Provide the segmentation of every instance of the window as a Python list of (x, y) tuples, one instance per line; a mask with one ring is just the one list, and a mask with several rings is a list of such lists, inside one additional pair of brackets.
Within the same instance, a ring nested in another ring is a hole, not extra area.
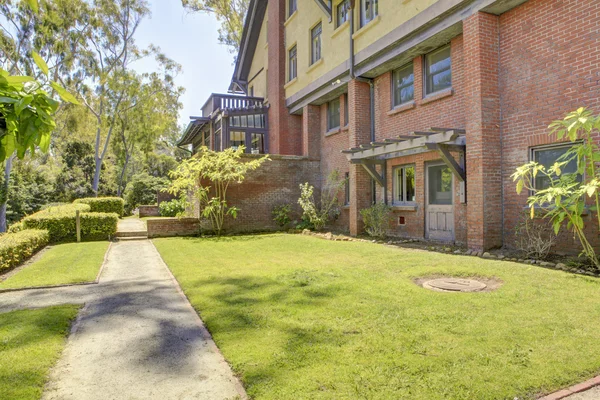
[[(547, 168), (551, 167), (555, 163), (570, 149), (571, 145), (556, 146), (534, 149), (532, 151), (532, 156), (533, 160)], [(550, 178), (539, 174), (534, 179), (533, 183), (536, 190), (542, 190), (550, 187)], [(561, 169), (563, 175), (566, 174), (572, 174), (577, 172), (577, 164), (575, 159), (570, 161)], [(581, 182), (582, 178), (581, 175), (577, 175), (576, 179)]]
[(252, 85), (249, 89), (249, 97), (254, 97), (254, 88)]
[(396, 70), (393, 72), (392, 87), (393, 98), (392, 101), (394, 107), (404, 104), (413, 100), (414, 98), (414, 76), (413, 63)]
[(288, 0), (288, 17), (292, 15), (297, 9), (297, 0)]
[(265, 121), (264, 114), (255, 114), (253, 115), (232, 116), (230, 119), (230, 127), (255, 128), (265, 128)]
[(344, 94), (344, 126), (347, 126), (349, 123), (349, 112), (348, 97), (348, 93)]
[(336, 28), (340, 26), (349, 20), (350, 14), (350, 0), (344, 0), (336, 6)]
[(328, 103), (327, 110), (327, 127), (328, 131), (339, 128), (340, 124), (340, 101), (338, 97)]
[(416, 201), (415, 190), (415, 166), (402, 166), (394, 169), (393, 178), (394, 176), (394, 194), (393, 203), (413, 203)]
[(254, 154), (264, 154), (264, 134), (260, 133), (252, 133), (251, 136), (251, 153)]
[(428, 167), (428, 187), (429, 205), (452, 205), (452, 184), (453, 180), (452, 173), (446, 165), (437, 165)]
[(318, 25), (314, 27), (311, 31), (311, 65), (320, 60), (321, 58), (321, 42), (322, 26), (320, 22)]
[(360, 18), (361, 23), (361, 27), (364, 26), (374, 19), (378, 14), (378, 0), (360, 0), (361, 5), (360, 12), (361, 20)]
[(245, 138), (245, 132), (237, 131), (231, 131), (230, 134), (230, 147), (234, 149), (235, 150), (237, 150), (239, 146), (245, 146), (246, 141)]
[(295, 45), (289, 50), (288, 63), (288, 82), (291, 81), (297, 77), (297, 46)]
[(349, 172), (346, 172), (345, 175), (345, 183), (344, 181), (345, 187), (345, 196), (344, 205), (349, 205), (350, 203), (350, 189), (349, 176)]
[(425, 67), (426, 94), (434, 93), (452, 87), (451, 64), (451, 51), (450, 46), (446, 46), (431, 53), (426, 56)]

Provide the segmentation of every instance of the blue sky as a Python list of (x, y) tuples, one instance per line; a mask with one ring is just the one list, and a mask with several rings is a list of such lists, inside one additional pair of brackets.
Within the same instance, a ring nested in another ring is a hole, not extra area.
[[(176, 79), (177, 84), (185, 88), (185, 92), (181, 99), (184, 108), (180, 111), (179, 120), (181, 124), (188, 124), (190, 115), (200, 115), (200, 108), (211, 93), (216, 92), (226, 93), (233, 71), (233, 57), (225, 46), (218, 44), (218, 25), (214, 16), (198, 13), (189, 13), (183, 9), (180, 0), (151, 0), (152, 17), (142, 22), (136, 35), (136, 40), (139, 47), (143, 48), (151, 44), (157, 45), (169, 57), (182, 65), (183, 71)], [(154, 69), (154, 61), (149, 59), (138, 62), (135, 67), (141, 72)]]

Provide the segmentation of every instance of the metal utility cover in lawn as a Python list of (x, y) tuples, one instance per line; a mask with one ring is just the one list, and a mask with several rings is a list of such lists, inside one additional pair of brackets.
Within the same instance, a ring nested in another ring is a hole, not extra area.
[(481, 282), (474, 280), (470, 279), (456, 278), (438, 278), (423, 283), (423, 287), (429, 289), (441, 291), (458, 292), (473, 292), (480, 291), (486, 288), (487, 285)]

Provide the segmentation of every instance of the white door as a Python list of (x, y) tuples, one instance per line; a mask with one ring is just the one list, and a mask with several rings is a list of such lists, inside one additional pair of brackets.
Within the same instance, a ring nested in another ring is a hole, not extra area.
[(427, 166), (426, 187), (426, 237), (429, 239), (447, 242), (454, 242), (454, 224), (453, 201), (453, 175), (450, 169), (444, 164), (432, 164)]

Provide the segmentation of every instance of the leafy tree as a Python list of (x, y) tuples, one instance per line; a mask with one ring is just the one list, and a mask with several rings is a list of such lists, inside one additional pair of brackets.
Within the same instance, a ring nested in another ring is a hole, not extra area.
[[(592, 232), (586, 231), (583, 215), (587, 207), (597, 222), (595, 237), (600, 233), (600, 171), (597, 164), (600, 160), (600, 150), (596, 142), (600, 128), (600, 115), (596, 116), (584, 108), (580, 108), (570, 113), (562, 120), (553, 122), (549, 127), (552, 134), (556, 134), (558, 140), (568, 139), (572, 144), (571, 148), (552, 165), (548, 168), (536, 162), (530, 162), (518, 168), (512, 175), (518, 194), (524, 189), (531, 191), (528, 200), (531, 219), (541, 214), (550, 220), (556, 234), (563, 228), (572, 232), (582, 245), (582, 253), (600, 270), (600, 261), (588, 236)], [(549, 186), (544, 189), (536, 188), (533, 183), (540, 176), (544, 177)], [(576, 172), (572, 173), (563, 172), (569, 163), (576, 163)]]
[[(217, 235), (221, 234), (226, 215), (237, 218), (238, 208), (234, 206), (230, 206), (227, 201), (227, 193), (229, 186), (233, 183), (240, 183), (244, 181), (248, 172), (258, 169), (265, 161), (269, 160), (268, 155), (259, 159), (243, 160), (244, 146), (239, 146), (236, 150), (229, 148), (221, 152), (215, 152), (203, 146), (197, 156), (184, 161), (171, 174), (173, 181), (169, 189), (170, 193), (181, 196), (182, 200), (186, 202), (186, 208), (195, 206), (190, 200), (195, 200), (199, 207), (199, 215), (209, 220), (214, 231)], [(189, 199), (191, 193), (193, 198)]]
[(219, 29), (219, 43), (228, 46), (231, 53), (237, 52), (241, 42), (244, 20), (248, 10), (249, 0), (182, 0), (183, 6), (187, 9), (194, 12), (203, 12), (215, 15), (216, 19), (221, 25)]
[(158, 191), (168, 188), (170, 181), (166, 178), (152, 176), (146, 173), (139, 173), (141, 174), (134, 175), (124, 191), (125, 207), (126, 214), (129, 214), (140, 205), (149, 205), (156, 204)]
[(46, 171), (36, 162), (24, 160), (15, 162), (14, 167), (11, 172), (9, 188), (10, 197), (7, 202), (7, 223), (11, 224), (19, 221), (25, 216), (33, 213), (39, 211), (42, 207), (53, 199), (53, 185)]

